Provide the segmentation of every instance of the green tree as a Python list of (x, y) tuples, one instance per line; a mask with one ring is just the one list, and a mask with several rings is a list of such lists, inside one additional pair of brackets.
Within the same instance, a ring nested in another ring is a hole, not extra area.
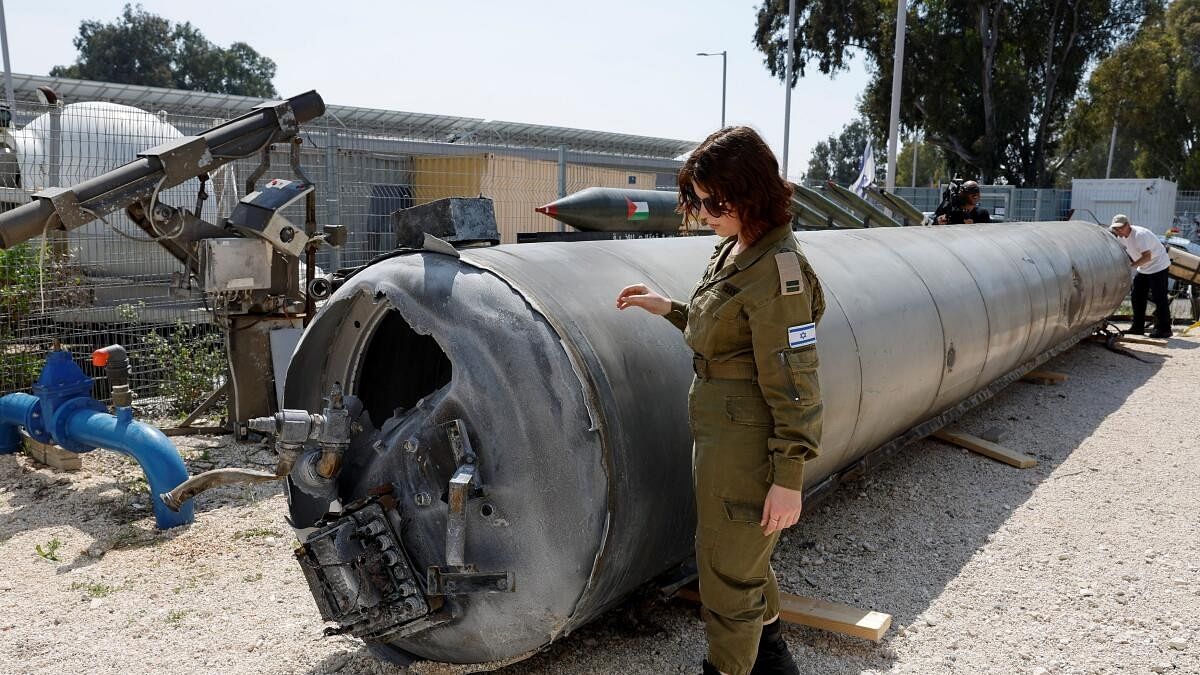
[[(803, 181), (810, 184), (830, 180), (840, 185), (848, 185), (857, 179), (860, 169), (860, 162), (869, 135), (867, 125), (862, 119), (848, 123), (837, 136), (832, 135), (814, 146)], [(876, 153), (880, 144), (875, 143)]]
[[(944, 158), (944, 153), (942, 149), (929, 143), (921, 142), (914, 142), (910, 139), (904, 143), (898, 154), (897, 162), (896, 183), (899, 186), (935, 187), (944, 184), (951, 177)], [(916, 150), (916, 181), (913, 180), (913, 155)]]
[[(1018, 185), (1043, 186), (1052, 183), (1053, 163), (1066, 115), (1089, 65), (1112, 49), (1124, 27), (1138, 24), (1149, 7), (1159, 6), (1163, 0), (1052, 0), (1042, 3), (995, 0), (915, 0), (908, 5), (905, 60), (900, 118), (904, 130), (922, 129), (927, 142), (944, 149), (950, 171), (979, 177), (988, 182), (1001, 178)], [(874, 132), (882, 136), (889, 116), (896, 6), (895, 0), (797, 0), (798, 21), (795, 33), (795, 79), (804, 75), (806, 64), (815, 62), (820, 71), (829, 75), (844, 69), (856, 53), (865, 57), (870, 77), (861, 107)], [(771, 73), (783, 77), (787, 46), (787, 0), (766, 0), (758, 10), (755, 40)]]
[(1103, 175), (1112, 126), (1118, 130), (1113, 176), (1164, 177), (1179, 182), (1182, 189), (1200, 189), (1200, 4), (1200, 0), (1175, 0), (1166, 11), (1154, 11), (1130, 40), (1097, 66), (1071, 116), (1064, 145), (1064, 159), (1074, 175)]
[(52, 76), (271, 98), (277, 95), (272, 80), (276, 71), (275, 63), (243, 42), (235, 42), (228, 49), (214, 45), (191, 23), (173, 24), (168, 20), (127, 4), (119, 18), (111, 24), (89, 19), (81, 22), (78, 36), (72, 41), (80, 55), (71, 66), (54, 66), (50, 72)]

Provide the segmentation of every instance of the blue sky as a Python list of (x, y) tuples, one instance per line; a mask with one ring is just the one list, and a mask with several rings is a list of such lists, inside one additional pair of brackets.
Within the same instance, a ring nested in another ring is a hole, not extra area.
[[(143, 0), (145, 9), (175, 21), (190, 21), (217, 45), (243, 40), (277, 63), (276, 88), (285, 96), (315, 88), (331, 103), (699, 140), (720, 125), (721, 57), (697, 57), (695, 52), (728, 50), (727, 123), (749, 124), (761, 132), (779, 155), (783, 146), (784, 86), (769, 75), (752, 43), (757, 3), (746, 0), (607, 0), (603, 2), (491, 0), (365, 2), (361, 1), (261, 3), (212, 0), (203, 3)], [(55, 65), (72, 63), (77, 55), (72, 43), (82, 19), (115, 20), (125, 0), (58, 0), (9, 2), (5, 6), (13, 71), (42, 75)], [(866, 82), (866, 70), (858, 59), (851, 70), (832, 79), (811, 70), (793, 91), (789, 175), (798, 178), (815, 143), (838, 131), (855, 116), (856, 101)]]

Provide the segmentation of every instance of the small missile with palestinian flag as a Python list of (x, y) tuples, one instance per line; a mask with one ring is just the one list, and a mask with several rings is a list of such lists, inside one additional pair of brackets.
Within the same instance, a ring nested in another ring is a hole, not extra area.
[(678, 201), (678, 194), (674, 191), (664, 191), (593, 187), (571, 194), (534, 210), (580, 230), (603, 232), (653, 232), (676, 233), (682, 223), (683, 217), (675, 211)]

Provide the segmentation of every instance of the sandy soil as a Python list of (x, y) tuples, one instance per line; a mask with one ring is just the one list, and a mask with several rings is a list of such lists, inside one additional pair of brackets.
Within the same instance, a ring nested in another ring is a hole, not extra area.
[[(879, 644), (796, 626), (784, 633), (805, 673), (1200, 673), (1200, 633), (1194, 620), (1200, 607), (1200, 450), (1196, 442), (1200, 338), (1175, 338), (1165, 347), (1136, 346), (1147, 364), (1084, 343), (1046, 365), (1071, 377), (1057, 387), (1017, 383), (959, 423), (970, 432), (1001, 428), (1005, 445), (1037, 456), (1038, 466), (1021, 471), (933, 440), (913, 444), (868, 478), (839, 491), (783, 536), (774, 561), (784, 590), (892, 613), (893, 627)], [(399, 673), (399, 669), (378, 662), (353, 638), (322, 636), (323, 625), (291, 552), (293, 538), (283, 519), (286, 503), (278, 487), (223, 488), (200, 497), (194, 526), (158, 534), (147, 506), (147, 488), (136, 465), (112, 452), (85, 454), (80, 472), (60, 473), (19, 456), (0, 456), (0, 673)], [(630, 601), (534, 657), (498, 670), (507, 675), (542, 673), (697, 673), (705, 645), (695, 607), (648, 594)], [(219, 436), (177, 439), (192, 473), (218, 466), (270, 466), (269, 449)], [(411, 671), (430, 674), (473, 670), (422, 663)]]

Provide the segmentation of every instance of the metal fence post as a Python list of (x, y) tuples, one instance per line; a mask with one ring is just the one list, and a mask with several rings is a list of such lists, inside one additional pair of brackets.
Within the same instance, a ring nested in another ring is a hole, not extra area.
[[(567, 184), (567, 172), (566, 153), (567, 149), (566, 145), (558, 145), (558, 196), (560, 199), (566, 196)], [(565, 224), (560, 221), (558, 224), (558, 231), (565, 232), (566, 228)]]
[[(327, 131), (325, 150), (325, 184), (324, 189), (326, 208), (326, 224), (341, 225), (339, 173), (338, 168), (338, 146), (339, 139), (337, 131), (331, 128)], [(332, 272), (342, 268), (342, 252), (341, 247), (331, 247), (331, 260)]]

